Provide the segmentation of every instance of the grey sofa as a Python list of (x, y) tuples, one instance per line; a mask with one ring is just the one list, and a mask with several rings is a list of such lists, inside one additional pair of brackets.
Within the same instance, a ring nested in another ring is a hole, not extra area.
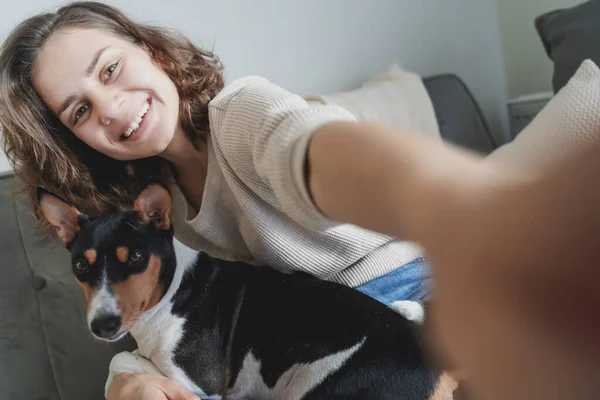
[(36, 233), (30, 217), (20, 200), (12, 197), (11, 192), (16, 183), (11, 176), (0, 179), (0, 270), (4, 275), (0, 280), (0, 399), (15, 400), (102, 399), (104, 394), (103, 383), (111, 356), (119, 350), (134, 347), (131, 340), (113, 345), (108, 345), (95, 340), (86, 330), (85, 319), (86, 306), (81, 290), (74, 280), (69, 267), (70, 263), (68, 251), (53, 241), (46, 240)]
[[(12, 190), (18, 182), (10, 175), (0, 179), (0, 399), (15, 400), (92, 400), (104, 398), (104, 385), (110, 360), (116, 352), (136, 347), (131, 338), (110, 346), (95, 340), (87, 330), (85, 322), (85, 300), (71, 273), (68, 252), (59, 244), (44, 238), (35, 232), (32, 221), (21, 199), (12, 197)], [(462, 81), (453, 74), (433, 77), (423, 80), (434, 104), (442, 135), (452, 142), (488, 154), (496, 147), (477, 104)]]

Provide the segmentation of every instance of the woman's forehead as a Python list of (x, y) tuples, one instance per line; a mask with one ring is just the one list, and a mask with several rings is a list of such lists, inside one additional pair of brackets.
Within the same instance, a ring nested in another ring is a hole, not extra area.
[(62, 101), (71, 94), (77, 91), (78, 86), (81, 80), (91, 75), (89, 69), (93, 62), (98, 60), (102, 53), (115, 47), (132, 46), (132, 44), (106, 31), (95, 29), (66, 29), (52, 35), (42, 48), (33, 68), (33, 79), (34, 85), (42, 97), (56, 113)]

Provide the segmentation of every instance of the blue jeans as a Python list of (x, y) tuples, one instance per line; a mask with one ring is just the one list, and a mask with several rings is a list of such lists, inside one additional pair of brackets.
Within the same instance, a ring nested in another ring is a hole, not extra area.
[(355, 288), (365, 294), (389, 306), (395, 301), (404, 300), (421, 301), (429, 299), (429, 295), (431, 290), (432, 280), (430, 272), (430, 266), (424, 258), (419, 258), (396, 269), (382, 276)]

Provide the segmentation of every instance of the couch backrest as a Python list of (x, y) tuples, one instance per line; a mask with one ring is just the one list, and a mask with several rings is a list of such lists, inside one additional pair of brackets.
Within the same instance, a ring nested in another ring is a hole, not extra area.
[(444, 139), (461, 146), (486, 154), (494, 150), (497, 146), (477, 102), (463, 81), (456, 75), (448, 74), (424, 78), (423, 81), (431, 99), (435, 110), (441, 135)]

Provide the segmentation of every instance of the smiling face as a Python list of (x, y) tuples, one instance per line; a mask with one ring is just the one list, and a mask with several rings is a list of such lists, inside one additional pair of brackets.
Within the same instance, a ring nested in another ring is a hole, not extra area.
[(179, 98), (177, 90), (171, 79), (152, 59), (149, 53), (142, 47), (107, 32), (96, 29), (65, 29), (51, 36), (42, 48), (33, 69), (33, 82), (36, 89), (48, 106), (77, 137), (94, 149), (114, 159), (129, 160), (159, 155), (166, 150), (175, 134), (179, 132)]

